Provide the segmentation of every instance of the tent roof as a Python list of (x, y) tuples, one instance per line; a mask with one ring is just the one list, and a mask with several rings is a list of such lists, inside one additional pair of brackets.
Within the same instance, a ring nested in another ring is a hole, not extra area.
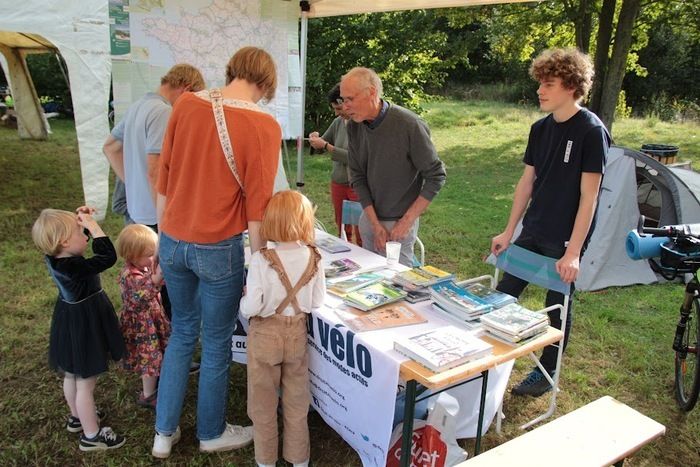
[(310, 0), (310, 8), (309, 17), (323, 17), (365, 13), (406, 10), (435, 8), (458, 7), (492, 4), (523, 2), (531, 1), (533, 0), (355, 0), (351, 1), (343, 0)]
[(0, 45), (4, 45), (10, 48), (29, 49), (36, 49), (40, 50), (49, 49), (53, 50), (57, 48), (49, 41), (40, 35), (36, 34), (18, 32), (4, 31), (0, 31)]

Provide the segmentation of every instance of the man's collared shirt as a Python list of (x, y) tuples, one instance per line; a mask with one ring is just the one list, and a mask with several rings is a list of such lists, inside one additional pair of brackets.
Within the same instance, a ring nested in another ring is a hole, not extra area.
[(389, 103), (387, 101), (381, 100), (382, 104), (381, 109), (378, 115), (375, 119), (371, 121), (365, 120), (363, 123), (371, 129), (375, 129), (381, 124), (385, 117), (387, 113), (389, 107)]

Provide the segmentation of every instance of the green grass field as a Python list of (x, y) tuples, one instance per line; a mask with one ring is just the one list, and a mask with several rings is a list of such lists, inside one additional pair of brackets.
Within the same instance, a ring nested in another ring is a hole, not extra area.
[[(98, 381), (97, 404), (109, 413), (105, 424), (128, 436), (125, 447), (105, 454), (82, 454), (78, 449), (78, 438), (64, 429), (67, 410), (62, 398), (61, 380), (47, 368), (46, 357), (49, 324), (56, 292), (40, 255), (31, 242), (30, 227), (41, 209), (47, 207), (72, 209), (83, 203), (76, 139), (72, 121), (52, 121), (54, 133), (48, 142), (19, 141), (16, 131), (0, 127), (0, 376), (0, 465), (150, 465), (154, 414), (135, 405), (135, 395), (141, 384), (137, 377), (115, 368)], [(577, 293), (572, 338), (564, 361), (557, 415), (566, 413), (604, 395), (610, 395), (666, 425), (666, 436), (642, 449), (626, 466), (666, 466), (697, 465), (700, 448), (700, 406), (687, 415), (678, 411), (673, 395), (673, 357), (671, 343), (683, 290), (679, 283), (606, 289), (597, 293)], [(501, 231), (508, 217), (513, 190), (522, 169), (521, 158), (530, 124), (541, 115), (533, 109), (490, 102), (459, 102), (446, 100), (428, 104), (425, 117), (432, 128), (434, 140), (447, 168), (448, 182), (422, 219), (420, 236), (426, 245), (427, 262), (467, 278), (491, 271), (481, 260), (488, 250), (491, 237)], [(615, 143), (637, 149), (644, 143), (670, 143), (681, 147), (680, 158), (700, 168), (700, 126), (696, 124), (671, 124), (654, 120), (628, 119), (614, 123)], [(253, 465), (253, 447), (219, 455), (199, 454), (194, 433), (194, 400), (197, 380), (192, 378), (181, 423), (183, 439), (165, 465)], [(311, 414), (312, 462), (320, 466), (359, 466), (359, 457), (315, 414)], [(330, 162), (326, 156), (305, 157), (305, 192), (318, 206), (318, 216), (329, 228), (333, 226), (329, 194)], [(487, 449), (519, 435), (518, 426), (543, 409), (548, 400), (506, 396), (504, 404), (506, 417), (502, 436), (492, 431), (485, 435), (483, 446)], [(245, 371), (240, 365), (232, 365), (229, 420), (245, 423)], [(120, 263), (102, 276), (103, 284), (117, 307), (120, 303), (116, 280)], [(121, 219), (110, 213), (103, 226), (114, 239), (121, 228)], [(539, 308), (543, 299), (542, 291), (528, 290), (522, 300), (532, 308)], [(518, 362), (510, 384), (516, 383), (530, 368), (524, 358)], [(290, 161), (290, 182), (294, 185), (295, 161)], [(467, 439), (462, 444), (473, 453), (473, 442)]]

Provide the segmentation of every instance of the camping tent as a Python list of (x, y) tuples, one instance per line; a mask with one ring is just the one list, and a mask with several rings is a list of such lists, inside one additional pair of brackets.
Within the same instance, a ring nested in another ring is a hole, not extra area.
[[(0, 51), (6, 60), (5, 71), (10, 83), (15, 103), (20, 138), (47, 139), (47, 129), (37, 95), (27, 69), (25, 58), (27, 54), (47, 52), (60, 53), (65, 62), (70, 81), (84, 192), (86, 202), (99, 208), (103, 214), (106, 210), (108, 191), (108, 165), (101, 153), (101, 146), (109, 130), (107, 117), (111, 63), (109, 52), (109, 25), (107, 20), (108, 4), (105, 0), (57, 1), (26, 0), (5, 5), (0, 20)], [(64, 80), (63, 75), (54, 78)]]
[(625, 240), (629, 231), (636, 228), (641, 213), (655, 226), (659, 226), (700, 222), (700, 173), (681, 167), (669, 167), (646, 155), (631, 149), (613, 146), (609, 152), (598, 205), (598, 214), (596, 227), (592, 235), (589, 246), (582, 259), (580, 274), (575, 286), (581, 290), (595, 290), (607, 287), (635, 284), (647, 284), (657, 281), (656, 277), (646, 261), (635, 261), (628, 258), (625, 249)]

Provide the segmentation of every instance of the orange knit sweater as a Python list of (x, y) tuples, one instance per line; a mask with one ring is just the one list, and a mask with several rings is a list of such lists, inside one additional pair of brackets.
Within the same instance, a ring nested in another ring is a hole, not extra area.
[(271, 196), (278, 164), (281, 139), (281, 129), (273, 117), (263, 112), (224, 105), (224, 111), (238, 171), (245, 187), (245, 198), (225, 159), (218, 136), (211, 103), (190, 93), (185, 93), (176, 101), (162, 145), (157, 191), (166, 197), (165, 210), (158, 228), (174, 238), (192, 243), (216, 243), (246, 230), (248, 221), (261, 221), (264, 210)]

